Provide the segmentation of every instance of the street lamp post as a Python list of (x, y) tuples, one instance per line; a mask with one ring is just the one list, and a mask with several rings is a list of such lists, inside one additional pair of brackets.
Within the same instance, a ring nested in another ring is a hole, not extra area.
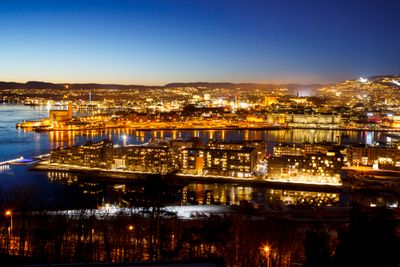
[(11, 210), (7, 210), (5, 213), (5, 215), (10, 217), (10, 226), (8, 228), (9, 232), (9, 236), (11, 237), (13, 225), (13, 215)]
[[(128, 245), (130, 252), (131, 250), (131, 255), (132, 253), (132, 244), (131, 240), (132, 232), (134, 231), (134, 227), (133, 225), (129, 225), (128, 228), (128, 241), (129, 247)], [(127, 248), (126, 241), (126, 237), (125, 239), (125, 250), (124, 261), (126, 261), (127, 257), (127, 251), (126, 253)], [(131, 256), (132, 258), (132, 255)]]
[(267, 259), (267, 266), (270, 267), (270, 254), (271, 248), (267, 245), (265, 245), (263, 249), (266, 255)]
[(13, 215), (11, 210), (6, 210), (5, 212), (5, 216), (8, 217), (9, 215), (10, 219), (10, 226), (8, 228), (8, 235), (7, 248), (7, 252), (9, 252), (11, 241), (12, 230), (13, 224), (13, 219), (12, 217)]

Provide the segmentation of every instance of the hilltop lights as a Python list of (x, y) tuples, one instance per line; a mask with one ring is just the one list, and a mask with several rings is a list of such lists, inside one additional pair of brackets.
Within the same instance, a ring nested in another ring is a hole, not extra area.
[(361, 83), (367, 83), (368, 81), (368, 79), (366, 78), (360, 77), (359, 80)]
[(400, 82), (393, 79), (392, 82), (393, 83), (398, 86), (400, 86)]

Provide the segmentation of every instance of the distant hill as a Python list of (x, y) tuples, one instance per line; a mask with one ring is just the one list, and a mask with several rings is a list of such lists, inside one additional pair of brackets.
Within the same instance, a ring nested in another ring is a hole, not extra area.
[(190, 82), (188, 83), (170, 83), (165, 85), (164, 87), (194, 87), (199, 88), (197, 87), (216, 88), (231, 88), (254, 89), (263, 89), (280, 88), (284, 87), (289, 89), (306, 88), (318, 88), (325, 85), (321, 84), (309, 84), (305, 85), (301, 84), (269, 84), (247, 83), (240, 83), (218, 82), (213, 83), (207, 82)]
[[(9, 82), (0, 82), (0, 90), (3, 89), (65, 89), (67, 84), (69, 89), (140, 89), (163, 88), (185, 87), (206, 88), (229, 88), (233, 89), (237, 88), (246, 89), (263, 89), (286, 88), (293, 92), (299, 89), (304, 89), (315, 90), (329, 84), (299, 84), (295, 83), (283, 84), (270, 84), (248, 83), (215, 82), (179, 82), (171, 83), (161, 86), (133, 85), (111, 84), (85, 83), (54, 83), (38, 81), (29, 81), (25, 83)], [(377, 75), (368, 77), (368, 80), (375, 82), (387, 82), (393, 79), (400, 80), (400, 75)], [(357, 78), (353, 81), (359, 80)]]
[(218, 82), (213, 83), (207, 82), (200, 82), (178, 83), (170, 83), (163, 86), (130, 85), (110, 84), (84, 83), (71, 83), (73, 84), (66, 83), (62, 84), (36, 81), (30, 81), (26, 83), (6, 82), (0, 82), (0, 90), (3, 89), (65, 89), (67, 84), (69, 89), (138, 89), (164, 88), (185, 87), (194, 87), (199, 88), (203, 87), (208, 88), (226, 88), (257, 89), (268, 89), (279, 88), (284, 87), (290, 90), (294, 90), (302, 88), (312, 89), (316, 89), (324, 85), (319, 84), (312, 84), (308, 85), (294, 84), (268, 84), (246, 83), (240, 83)]
[(3, 89), (65, 89), (67, 84), (69, 89), (131, 89), (150, 88), (155, 87), (160, 88), (158, 86), (130, 85), (108, 84), (84, 83), (75, 83), (71, 84), (69, 83), (59, 84), (46, 82), (34, 81), (29, 81), (25, 83), (7, 82), (0, 82), (0, 90)]

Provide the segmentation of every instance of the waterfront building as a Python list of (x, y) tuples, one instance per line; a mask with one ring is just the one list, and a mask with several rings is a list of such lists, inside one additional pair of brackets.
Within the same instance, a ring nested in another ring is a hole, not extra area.
[(268, 177), (272, 179), (276, 178), (277, 179), (289, 179), (290, 177), (297, 176), (300, 165), (303, 161), (305, 157), (298, 155), (288, 155), (284, 156), (274, 156), (268, 159)]
[(331, 143), (327, 142), (324, 142), (320, 143), (280, 143), (273, 147), (273, 155), (278, 157), (283, 156), (304, 156), (310, 154), (322, 153), (325, 154), (329, 151), (332, 150), (339, 150), (342, 148)]
[(55, 163), (73, 165), (90, 167), (107, 168), (109, 165), (108, 156), (108, 152), (113, 146), (112, 142), (108, 140), (103, 140), (99, 142), (95, 142), (89, 141), (84, 145), (80, 146), (66, 147), (61, 147), (51, 151), (50, 159), (50, 163)]
[(275, 180), (284, 180), (296, 182), (311, 182), (322, 183), (320, 182), (336, 183), (340, 182), (340, 171), (344, 164), (344, 158), (340, 151), (331, 150), (325, 153), (318, 152), (311, 154), (304, 154), (299, 147), (294, 146), (292, 150), (288, 150), (290, 155), (286, 155), (274, 156), (268, 159), (268, 179)]
[(67, 121), (72, 119), (73, 112), (72, 107), (72, 103), (70, 102), (68, 102), (68, 109), (66, 110), (50, 110), (49, 115), (49, 119), (52, 121), (57, 121), (55, 122), (63, 121)]
[(211, 175), (220, 176), (243, 177), (251, 177), (256, 167), (259, 158), (264, 157), (265, 153), (265, 143), (262, 141), (252, 141), (229, 143), (210, 142), (206, 145), (201, 145), (199, 139), (194, 138), (188, 141), (178, 140), (153, 140), (145, 145), (140, 145), (120, 147), (114, 147), (110, 141), (103, 141), (95, 143), (89, 142), (82, 146), (77, 146), (69, 148), (64, 147), (53, 150), (50, 157), (50, 163), (55, 163), (107, 169), (152, 173), (170, 173), (179, 172), (183, 174)]
[[(177, 164), (173, 160), (172, 153), (170, 148), (166, 146), (132, 146), (128, 147), (117, 148), (116, 150), (122, 150), (120, 153), (112, 151), (117, 155), (123, 155), (122, 157), (125, 161), (125, 165), (127, 170), (153, 173), (166, 173), (174, 171), (177, 169)], [(114, 159), (121, 159), (119, 156)]]
[(244, 141), (245, 146), (251, 148), (255, 148), (257, 156), (257, 162), (265, 160), (265, 159), (267, 152), (267, 144), (265, 140), (248, 140)]
[(243, 147), (239, 149), (223, 149), (207, 148), (185, 149), (182, 150), (183, 157), (182, 158), (182, 167), (181, 171), (186, 174), (206, 175), (240, 177), (251, 177), (257, 163), (257, 149), (250, 147)]
[(278, 124), (282, 125), (286, 123), (286, 114), (284, 113), (272, 113), (268, 115), (268, 123), (274, 124)]
[(288, 143), (279, 143), (278, 145), (274, 146), (273, 151), (273, 155), (277, 157), (286, 156), (302, 156), (303, 154), (302, 148), (302, 144)]
[(342, 122), (342, 118), (340, 114), (320, 114), (322, 113), (314, 114), (300, 113), (298, 114), (292, 113), (290, 114), (286, 114), (286, 116), (285, 120), (288, 126), (293, 127), (320, 127), (327, 128), (338, 127)]
[(205, 148), (208, 149), (214, 149), (225, 150), (223, 149), (232, 150), (240, 150), (243, 148), (256, 148), (257, 160), (262, 160), (265, 158), (267, 146), (265, 140), (251, 140), (239, 141), (235, 142), (233, 141), (227, 142), (223, 142), (215, 140), (210, 140), (210, 141), (206, 143)]
[(356, 166), (364, 165), (365, 166), (372, 166), (376, 163), (383, 168), (394, 168), (392, 167), (400, 168), (400, 147), (382, 146), (357, 145), (356, 145), (350, 148), (350, 161), (351, 165)]

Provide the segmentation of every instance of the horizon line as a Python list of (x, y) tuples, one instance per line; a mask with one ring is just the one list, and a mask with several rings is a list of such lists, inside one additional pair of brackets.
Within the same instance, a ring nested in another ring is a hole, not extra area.
[(169, 84), (178, 83), (186, 84), (193, 83), (219, 83), (242, 84), (249, 84), (272, 85), (289, 85), (293, 84), (300, 85), (326, 85), (343, 82), (345, 81), (358, 79), (362, 77), (371, 78), (369, 77), (390, 76), (396, 76), (400, 75), (400, 74), (378, 74), (374, 75), (362, 76), (344, 79), (332, 81), (318, 82), (305, 82), (307, 83), (293, 81), (287, 82), (281, 82), (274, 80), (269, 82), (265, 81), (209, 81), (205, 80), (189, 81), (181, 81), (165, 82), (156, 84), (149, 82), (128, 83), (112, 82), (98, 82), (94, 81), (88, 82), (87, 81), (83, 82), (78, 81), (76, 82), (64, 82), (44, 80), (27, 80), (23, 81), (19, 80), (0, 80), (0, 82), (9, 83), (19, 83), (26, 84), (30, 82), (52, 83), (60, 85), (83, 84), (94, 84), (130, 86), (142, 86), (159, 87), (163, 87)]

